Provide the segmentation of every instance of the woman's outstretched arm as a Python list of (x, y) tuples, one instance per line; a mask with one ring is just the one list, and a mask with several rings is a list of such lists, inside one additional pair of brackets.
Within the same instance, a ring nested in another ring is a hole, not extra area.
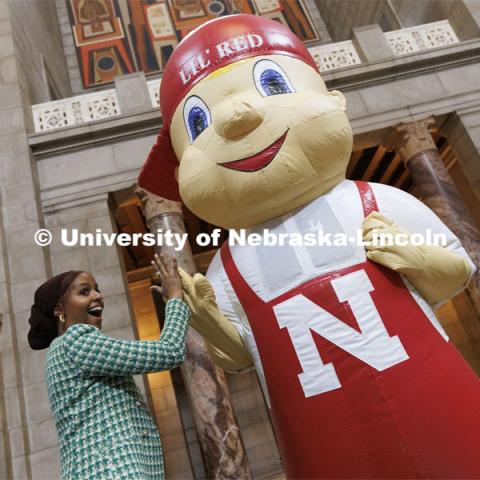
[(181, 364), (185, 357), (185, 340), (190, 316), (190, 312), (186, 304), (181, 299), (172, 299), (167, 302), (164, 327), (159, 340), (153, 341), (132, 341), (112, 338), (104, 334), (94, 326), (83, 324), (72, 325), (63, 336), (61, 341), (67, 356), (78, 368), (84, 375), (100, 375), (115, 376), (148, 373), (171, 369)]
[(185, 357), (185, 344), (190, 311), (187, 305), (182, 301), (182, 288), (175, 259), (168, 261), (156, 255), (153, 264), (162, 282), (162, 287), (151, 287), (160, 292), (168, 299), (165, 312), (165, 323), (159, 340), (153, 341), (133, 341), (116, 339), (103, 334), (100, 330), (93, 326), (85, 324), (72, 325), (62, 337), (62, 344), (67, 356), (78, 368), (84, 375), (102, 375), (113, 376), (139, 374), (171, 369), (181, 364)]

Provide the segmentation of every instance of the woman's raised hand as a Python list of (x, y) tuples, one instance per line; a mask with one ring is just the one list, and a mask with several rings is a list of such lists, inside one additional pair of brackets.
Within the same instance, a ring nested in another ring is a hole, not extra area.
[(183, 299), (182, 283), (179, 275), (176, 258), (173, 257), (168, 259), (161, 255), (155, 254), (151, 263), (161, 281), (161, 287), (153, 286), (151, 288), (159, 292), (167, 299), (178, 298)]

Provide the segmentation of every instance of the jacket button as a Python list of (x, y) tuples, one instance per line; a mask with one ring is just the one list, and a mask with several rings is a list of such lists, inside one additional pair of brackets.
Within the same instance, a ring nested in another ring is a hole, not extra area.
[(147, 430), (145, 430), (141, 432), (141, 436), (146, 437), (149, 435), (149, 431)]

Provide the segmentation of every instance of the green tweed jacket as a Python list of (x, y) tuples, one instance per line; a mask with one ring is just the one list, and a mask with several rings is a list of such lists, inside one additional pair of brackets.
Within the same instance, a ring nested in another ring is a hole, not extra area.
[(64, 334), (53, 341), (48, 350), (46, 368), (48, 394), (60, 442), (62, 480), (124, 479), (145, 480), (164, 478), (163, 459), (158, 431), (140, 392), (134, 382), (132, 375), (171, 369), (181, 364), (185, 356), (185, 342), (190, 312), (185, 303), (177, 298), (167, 302), (165, 324), (160, 339), (155, 341), (128, 341), (109, 337), (93, 326), (85, 324), (73, 324)]

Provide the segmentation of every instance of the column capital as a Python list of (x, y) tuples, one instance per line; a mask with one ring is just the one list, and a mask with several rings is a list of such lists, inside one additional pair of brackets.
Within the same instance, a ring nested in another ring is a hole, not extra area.
[(165, 214), (179, 214), (183, 216), (182, 207), (182, 203), (170, 200), (156, 195), (136, 185), (135, 191), (141, 202), (143, 212), (146, 218), (147, 223), (153, 218)]
[(436, 124), (433, 115), (423, 119), (406, 123), (400, 123), (394, 126), (394, 132), (389, 147), (396, 150), (400, 155), (405, 164), (415, 155), (426, 150), (437, 149), (431, 134), (431, 126)]

